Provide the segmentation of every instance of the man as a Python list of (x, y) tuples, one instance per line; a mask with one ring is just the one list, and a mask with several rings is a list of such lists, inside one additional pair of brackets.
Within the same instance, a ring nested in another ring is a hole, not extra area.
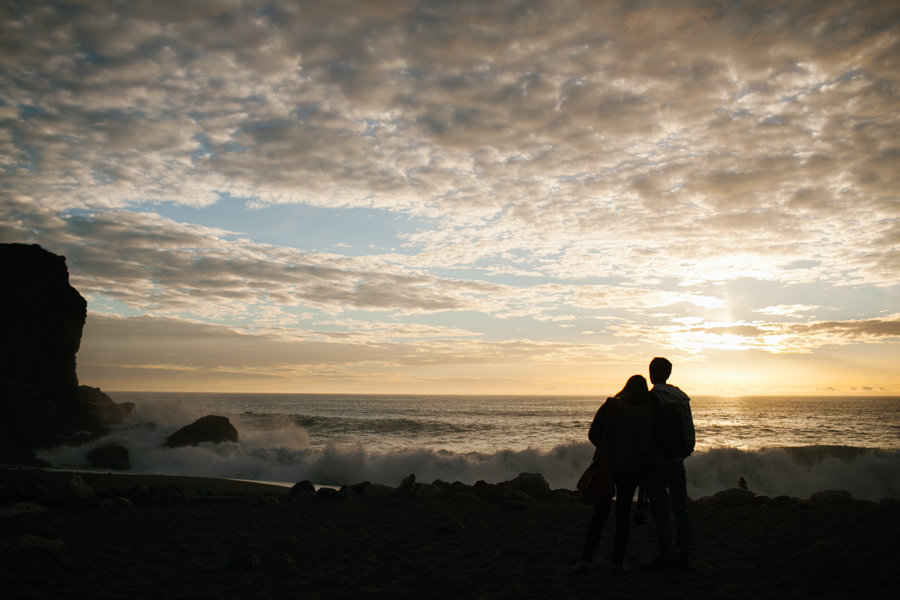
[[(647, 495), (657, 534), (659, 555), (645, 567), (649, 571), (690, 570), (690, 523), (687, 507), (686, 474), (683, 461), (692, 452), (695, 441), (695, 433), (690, 406), (690, 398), (678, 388), (666, 383), (671, 373), (672, 365), (666, 358), (657, 357), (652, 360), (649, 366), (654, 408), (654, 461), (647, 478)], [(672, 550), (672, 530), (669, 509), (669, 498), (671, 498), (677, 533), (676, 545), (679, 551), (676, 555)], [(660, 430), (669, 424), (668, 439), (663, 439), (667, 432)], [(675, 436), (671, 432), (674, 421)], [(682, 429), (678, 430), (679, 418)]]

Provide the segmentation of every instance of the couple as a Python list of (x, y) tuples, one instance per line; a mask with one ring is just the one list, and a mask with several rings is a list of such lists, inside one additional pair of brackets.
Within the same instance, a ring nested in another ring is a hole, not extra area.
[[(673, 367), (667, 359), (657, 357), (650, 362), (649, 373), (653, 388), (648, 392), (646, 380), (640, 375), (632, 376), (621, 391), (599, 410), (591, 426), (590, 438), (596, 447), (594, 461), (605, 452), (612, 467), (616, 488), (616, 526), (612, 558), (613, 569), (626, 570), (624, 557), (630, 529), (630, 508), (635, 491), (639, 485), (646, 493), (658, 537), (659, 555), (644, 568), (651, 571), (689, 570), (690, 524), (687, 509), (686, 478), (683, 461), (693, 449), (695, 434), (688, 396), (678, 388), (666, 383)], [(610, 511), (612, 498), (597, 503), (590, 523), (580, 561), (571, 569), (575, 572), (586, 571), (601, 537), (602, 529)], [(669, 509), (670, 498), (675, 517), (678, 554), (672, 552), (672, 530)], [(679, 439), (672, 443), (671, 430), (673, 420)]]

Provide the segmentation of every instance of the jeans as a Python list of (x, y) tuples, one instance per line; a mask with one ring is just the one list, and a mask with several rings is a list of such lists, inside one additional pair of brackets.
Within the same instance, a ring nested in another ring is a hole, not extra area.
[[(639, 481), (639, 473), (624, 472), (614, 470), (613, 474), (616, 485), (616, 524), (612, 560), (612, 565), (621, 565), (623, 561), (630, 531), (630, 510), (633, 497)], [(595, 509), (589, 525), (586, 538), (581, 557), (583, 561), (590, 562), (599, 543), (603, 527), (610, 511), (612, 499), (607, 499), (595, 505)]]
[(676, 547), (685, 555), (689, 552), (691, 535), (689, 515), (687, 509), (686, 474), (682, 460), (674, 463), (656, 464), (652, 466), (647, 479), (647, 495), (650, 505), (650, 512), (654, 520), (658, 540), (659, 556), (672, 556), (672, 529), (669, 510), (669, 499), (671, 499), (677, 533)]

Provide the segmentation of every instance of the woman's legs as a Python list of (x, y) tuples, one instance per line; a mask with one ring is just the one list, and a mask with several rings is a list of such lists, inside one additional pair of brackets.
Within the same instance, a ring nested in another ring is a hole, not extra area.
[(627, 544), (630, 532), (630, 510), (635, 491), (638, 485), (639, 474), (630, 472), (614, 471), (617, 492), (616, 503), (616, 526), (613, 549), (612, 564), (617, 566), (623, 563)]
[[(589, 525), (581, 557), (581, 561), (590, 562), (599, 543), (603, 527), (610, 511), (612, 500), (608, 499), (602, 501), (595, 505), (595, 509)], [(632, 488), (632, 495), (634, 491)]]

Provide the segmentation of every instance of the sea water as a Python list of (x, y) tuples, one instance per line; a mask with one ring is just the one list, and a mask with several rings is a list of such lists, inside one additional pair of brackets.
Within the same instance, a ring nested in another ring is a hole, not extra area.
[[(594, 447), (587, 441), (587, 428), (603, 399), (597, 397), (260, 394), (114, 392), (109, 395), (117, 402), (135, 402), (136, 413), (105, 437), (78, 448), (62, 447), (42, 452), (39, 456), (57, 466), (75, 468), (87, 466), (86, 453), (98, 446), (117, 443), (128, 448), (133, 472), (220, 477), (291, 483), (306, 479), (326, 486), (365, 481), (395, 485), (411, 473), (420, 481), (500, 482), (523, 472), (541, 472), (552, 486), (571, 489), (590, 460)], [(728, 397), (698, 396), (691, 403), (697, 436), (697, 450), (685, 461), (690, 496), (696, 498), (735, 486), (742, 476), (752, 491), (770, 496), (787, 495), (805, 497), (818, 490), (845, 489), (857, 497), (874, 500), (900, 496), (900, 397)], [(227, 416), (239, 431), (240, 442), (171, 449), (163, 447), (166, 436), (207, 413)]]

